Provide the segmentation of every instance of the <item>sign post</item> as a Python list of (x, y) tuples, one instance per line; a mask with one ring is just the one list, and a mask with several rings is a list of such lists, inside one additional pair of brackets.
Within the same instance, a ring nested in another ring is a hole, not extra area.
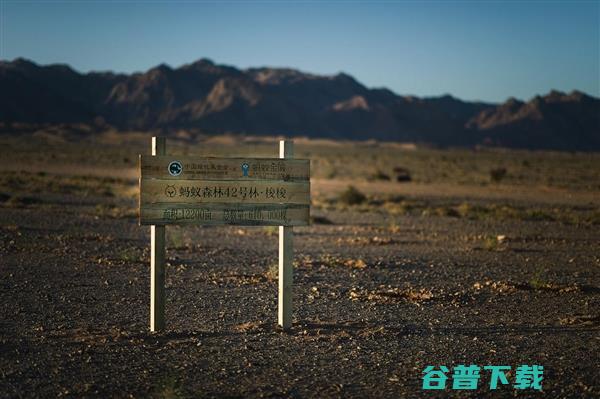
[[(279, 226), (279, 257), (278, 280), (278, 323), (285, 331), (291, 327), (292, 307), (293, 264), (293, 226)], [(293, 142), (288, 140), (280, 140), (280, 158), (288, 159), (293, 157)]]
[(152, 156), (140, 156), (140, 172), (139, 221), (141, 225), (151, 225), (151, 291), (150, 328), (152, 332), (165, 329), (165, 226), (169, 224), (188, 225), (220, 225), (279, 226), (279, 265), (278, 324), (284, 329), (290, 329), (292, 322), (293, 244), (293, 226), (308, 225), (310, 212), (310, 160), (293, 158), (293, 141), (280, 140), (280, 158), (227, 158), (166, 155), (166, 140), (162, 137), (152, 137)]
[[(165, 225), (151, 225), (151, 287), (150, 310), (150, 331), (159, 331), (164, 329), (165, 325), (165, 260), (166, 256), (165, 241)], [(152, 156), (162, 155), (166, 155), (166, 137), (152, 137)]]

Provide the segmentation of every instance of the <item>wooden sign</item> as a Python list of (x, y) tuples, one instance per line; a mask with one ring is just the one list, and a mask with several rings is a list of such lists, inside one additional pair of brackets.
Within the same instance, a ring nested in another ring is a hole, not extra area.
[(140, 224), (160, 225), (171, 224), (199, 224), (216, 225), (220, 224), (251, 225), (272, 225), (295, 226), (308, 224), (310, 199), (309, 160), (269, 158), (213, 158), (165, 156), (140, 156)]
[(141, 225), (150, 225), (151, 248), (150, 255), (150, 331), (159, 331), (165, 329), (165, 276), (166, 268), (165, 225), (176, 224), (191, 225), (279, 225), (278, 323), (283, 329), (290, 329), (292, 322), (293, 242), (293, 226), (308, 225), (310, 210), (310, 160), (293, 159), (293, 145), (291, 141), (281, 140), (279, 158), (221, 158), (166, 155), (166, 139), (162, 137), (152, 137), (152, 156), (140, 156), (139, 201), (139, 220)]

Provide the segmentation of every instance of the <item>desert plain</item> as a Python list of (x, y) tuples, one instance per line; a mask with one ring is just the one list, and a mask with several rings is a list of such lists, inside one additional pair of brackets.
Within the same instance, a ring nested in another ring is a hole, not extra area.
[[(311, 159), (312, 225), (294, 228), (294, 323), (289, 333), (277, 328), (277, 229), (272, 227), (206, 226), (167, 226), (166, 331), (149, 332), (149, 227), (137, 224), (138, 154), (150, 154), (150, 132), (67, 135), (52, 129), (0, 137), (0, 388), (1, 397), (290, 397), (294, 398), (505, 397), (591, 398), (600, 395), (597, 370), (600, 346), (600, 154), (492, 149), (434, 149), (406, 144), (295, 139), (295, 156)], [(166, 146), (168, 154), (277, 157), (277, 138), (171, 135)], [(421, 378), (426, 365), (454, 367), (460, 364), (511, 366), (507, 384), (490, 391), (488, 374), (482, 372), (477, 390), (423, 391)], [(521, 364), (544, 366), (543, 391), (514, 389), (514, 370)]]

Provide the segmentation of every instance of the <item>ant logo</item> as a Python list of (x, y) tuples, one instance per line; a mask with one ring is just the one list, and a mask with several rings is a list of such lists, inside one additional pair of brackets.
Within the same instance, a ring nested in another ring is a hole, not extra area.
[(169, 173), (173, 176), (179, 176), (181, 173), (183, 169), (181, 162), (177, 161), (173, 161), (169, 163), (168, 168)]
[(176, 194), (176, 190), (175, 186), (171, 185), (168, 185), (165, 189), (165, 195), (169, 197), (174, 197)]

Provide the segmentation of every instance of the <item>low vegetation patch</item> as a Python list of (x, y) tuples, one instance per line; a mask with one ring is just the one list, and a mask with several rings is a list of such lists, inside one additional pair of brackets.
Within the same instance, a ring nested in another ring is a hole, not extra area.
[(600, 208), (595, 207), (585, 208), (579, 208), (567, 206), (544, 207), (527, 207), (508, 204), (494, 203), (476, 204), (465, 202), (458, 204), (436, 204), (421, 200), (414, 200), (387, 198), (381, 203), (374, 202), (369, 205), (371, 211), (383, 211), (395, 216), (411, 215), (416, 216), (436, 216), (462, 218), (474, 220), (508, 220), (560, 222), (565, 224), (586, 225), (600, 225)]
[[(328, 254), (321, 255), (316, 263), (324, 267), (344, 267), (356, 269), (363, 269), (367, 267), (367, 263), (361, 258), (344, 258), (339, 256)], [(310, 262), (311, 266), (316, 262)]]
[(167, 245), (167, 249), (174, 250), (186, 250), (192, 247), (191, 239), (187, 238), (185, 234), (184, 228), (177, 226), (170, 226), (166, 234)]
[(359, 205), (364, 203), (367, 199), (366, 195), (365, 195), (353, 186), (348, 186), (348, 188), (339, 195), (338, 200), (341, 204), (348, 205)]
[(188, 397), (186, 394), (182, 384), (180, 380), (173, 375), (168, 375), (170, 376), (163, 377), (155, 387), (153, 397), (163, 399), (182, 399)]
[(501, 181), (506, 177), (507, 173), (508, 173), (506, 168), (502, 167), (497, 167), (499, 168), (494, 168), (490, 170), (490, 178), (491, 182), (497, 183)]
[(39, 198), (33, 196), (25, 195), (12, 195), (3, 202), (4, 206), (14, 208), (22, 208), (33, 205), (38, 205), (44, 202)]
[(490, 251), (498, 251), (506, 249), (506, 236), (502, 235), (496, 236), (485, 236), (483, 239), (483, 243), (482, 245), (483, 249)]
[(264, 275), (265, 275), (266, 279), (270, 281), (274, 281), (278, 280), (279, 270), (279, 264), (277, 263), (272, 263), (268, 266), (267, 270)]
[(117, 253), (117, 259), (126, 262), (137, 262), (141, 261), (141, 257), (140, 252), (138, 248), (125, 248)]
[(391, 238), (387, 237), (379, 236), (358, 236), (356, 237), (341, 237), (336, 240), (336, 243), (344, 245), (356, 245), (363, 246), (374, 245), (378, 245), (378, 246), (395, 244), (397, 242)]
[(44, 172), (33, 173), (24, 171), (18, 172), (11, 172), (8, 171), (0, 173), (0, 190), (16, 193), (39, 194), (55, 194), (72, 195), (85, 197), (92, 196), (106, 197), (110, 198), (117, 197), (125, 197), (130, 198), (132, 183), (124, 179), (108, 177), (49, 174)]
[(507, 294), (514, 293), (518, 291), (545, 291), (554, 292), (562, 294), (578, 292), (587, 293), (595, 293), (600, 292), (600, 288), (594, 286), (573, 284), (561, 284), (552, 282), (545, 279), (540, 273), (536, 273), (529, 281), (522, 282), (502, 281), (498, 281), (486, 280), (482, 282), (476, 282), (473, 286), (474, 289), (478, 291), (486, 289), (499, 293)]
[(380, 287), (379, 289), (371, 290), (356, 288), (351, 289), (349, 296), (351, 300), (358, 301), (360, 300), (365, 301), (371, 301), (383, 303), (392, 302), (402, 300), (414, 303), (431, 300), (434, 296), (430, 290), (424, 289), (409, 288), (387, 287)]
[(391, 179), (389, 175), (385, 173), (378, 169), (373, 174), (368, 177), (368, 180), (373, 181), (390, 181)]
[(330, 219), (324, 216), (311, 216), (310, 219), (311, 224), (331, 225), (334, 224)]
[(279, 230), (278, 227), (279, 226), (264, 226), (262, 230), (265, 235), (269, 236), (273, 236), (278, 235)]
[(396, 167), (392, 170), (394, 171), (395, 179), (398, 182), (408, 182), (412, 181), (412, 177), (410, 172), (407, 168), (401, 167)]
[(99, 217), (106, 218), (113, 218), (117, 219), (122, 218), (134, 218), (138, 216), (136, 209), (131, 207), (126, 207), (113, 204), (100, 203), (94, 207), (94, 214)]

